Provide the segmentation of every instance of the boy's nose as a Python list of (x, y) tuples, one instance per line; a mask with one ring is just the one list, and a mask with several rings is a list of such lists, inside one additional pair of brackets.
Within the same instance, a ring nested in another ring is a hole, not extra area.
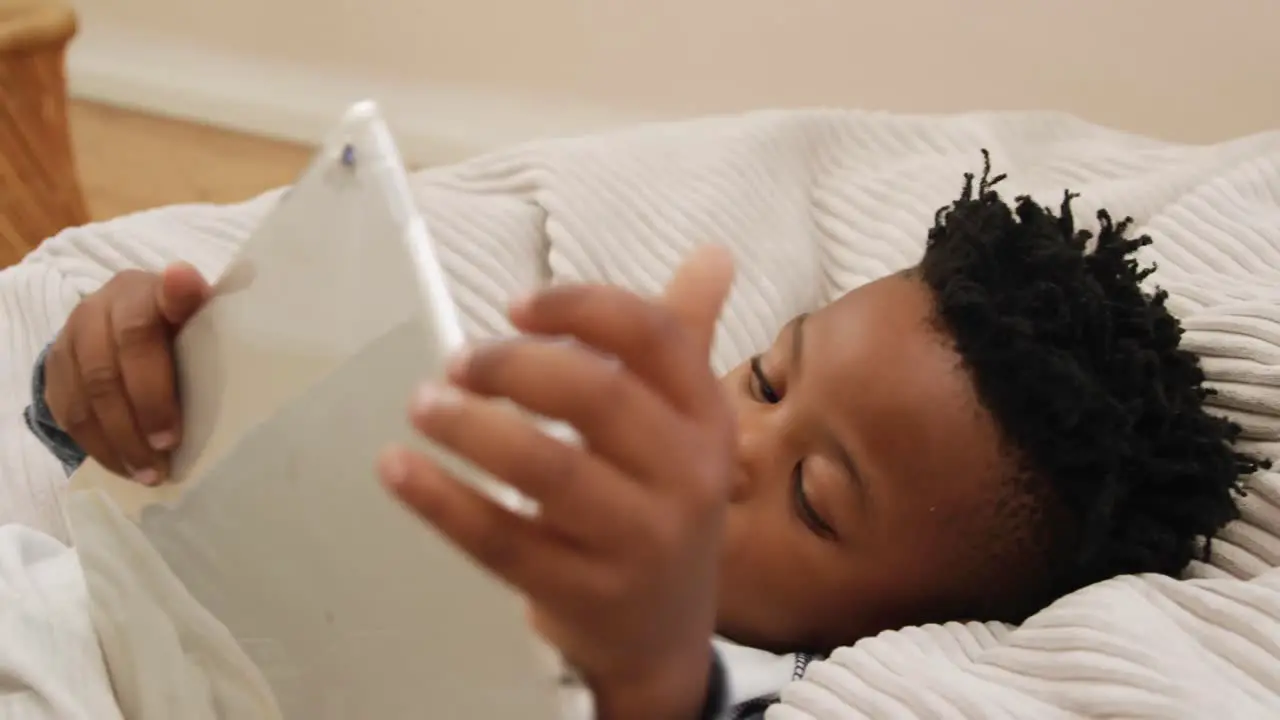
[(753, 485), (753, 479), (762, 469), (760, 465), (768, 454), (767, 446), (767, 438), (763, 436), (763, 428), (759, 427), (759, 423), (753, 423), (749, 413), (743, 413), (738, 418), (736, 453), (736, 465), (730, 495), (731, 502), (738, 502), (749, 496)]

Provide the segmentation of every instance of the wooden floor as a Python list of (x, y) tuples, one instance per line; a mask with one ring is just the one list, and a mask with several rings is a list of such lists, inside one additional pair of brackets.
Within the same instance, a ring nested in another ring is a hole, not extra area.
[[(184, 202), (237, 202), (292, 181), (303, 168), (311, 155), (307, 147), (229, 132), (197, 124), (150, 116), (83, 102), (72, 103), (70, 124), (79, 178), (92, 220), (106, 220), (149, 208)], [(0, 254), (0, 269), (19, 260), (28, 249), (5, 247)]]
[(309, 149), (299, 146), (232, 133), (195, 124), (158, 118), (77, 101), (72, 108), (71, 127), (80, 177), (92, 217), (98, 221), (148, 208), (182, 202), (232, 202), (246, 199), (268, 189), (289, 183), (308, 161)]

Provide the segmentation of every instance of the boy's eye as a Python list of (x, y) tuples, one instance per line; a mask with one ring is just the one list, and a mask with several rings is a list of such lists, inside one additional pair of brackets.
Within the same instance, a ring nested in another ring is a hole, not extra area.
[(792, 502), (795, 512), (803, 523), (817, 536), (824, 539), (833, 541), (838, 539), (834, 529), (813, 506), (805, 489), (804, 462), (796, 464), (791, 479), (791, 494)]
[(751, 378), (751, 388), (753, 396), (758, 400), (770, 404), (776, 404), (782, 399), (763, 372), (761, 359), (758, 355), (751, 358), (750, 362)]

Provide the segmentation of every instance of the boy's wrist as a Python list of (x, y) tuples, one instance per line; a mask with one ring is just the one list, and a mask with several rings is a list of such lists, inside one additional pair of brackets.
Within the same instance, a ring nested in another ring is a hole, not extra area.
[(596, 720), (651, 720), (658, 718), (673, 720), (714, 720), (723, 703), (725, 685), (722, 668), (711, 646), (708, 642), (700, 651), (687, 653), (677, 661), (666, 664), (658, 671), (644, 678), (632, 677), (621, 682), (604, 684), (595, 691)]

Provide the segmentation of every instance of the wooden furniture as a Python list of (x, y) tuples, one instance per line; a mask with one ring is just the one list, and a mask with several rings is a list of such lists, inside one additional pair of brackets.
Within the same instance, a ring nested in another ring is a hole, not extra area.
[(16, 262), (29, 250), (65, 227), (83, 224), (88, 218), (74, 163), (67, 120), (67, 99), (64, 66), (65, 50), (77, 27), (73, 9), (61, 0), (0, 0), (0, 268)]

